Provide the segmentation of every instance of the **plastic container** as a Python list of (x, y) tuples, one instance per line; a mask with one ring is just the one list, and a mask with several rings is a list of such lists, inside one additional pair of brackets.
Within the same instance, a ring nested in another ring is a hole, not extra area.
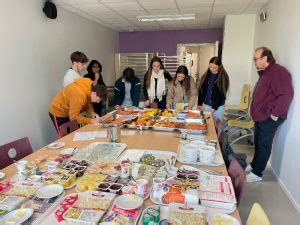
[(175, 203), (171, 203), (169, 206), (169, 213), (168, 222), (171, 224), (190, 224), (205, 225), (206, 222), (204, 212), (205, 214), (205, 208), (202, 207), (198, 205), (187, 206), (187, 205)]
[(216, 152), (215, 148), (211, 146), (201, 146), (199, 149), (199, 159), (200, 163), (206, 164), (210, 164), (211, 163), (215, 160), (215, 156)]

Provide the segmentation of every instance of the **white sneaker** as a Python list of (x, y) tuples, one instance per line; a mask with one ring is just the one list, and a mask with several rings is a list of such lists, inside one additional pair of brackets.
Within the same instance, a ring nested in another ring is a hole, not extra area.
[(260, 177), (251, 172), (250, 173), (246, 175), (246, 182), (251, 183), (258, 182), (262, 181), (262, 177)]
[(247, 173), (251, 172), (253, 168), (252, 168), (251, 164), (248, 164), (246, 168), (245, 169), (245, 173)]

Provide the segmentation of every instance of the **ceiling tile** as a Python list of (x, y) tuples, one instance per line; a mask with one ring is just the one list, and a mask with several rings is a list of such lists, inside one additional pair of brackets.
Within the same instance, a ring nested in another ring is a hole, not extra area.
[[(269, 0), (53, 0), (57, 5), (67, 10), (93, 21), (116, 30), (122, 30), (126, 31), (131, 30), (166, 30), (187, 29), (216, 28), (223, 27), (224, 21), (224, 15), (229, 14), (254, 13), (262, 8)], [(149, 15), (163, 15), (186, 14), (191, 13), (196, 14), (196, 20), (192, 20), (155, 22), (141, 22), (136, 20), (136, 16)], [(212, 10), (213, 2), (215, 1), (214, 7)]]
[(136, 11), (137, 10), (133, 11), (120, 11), (119, 14), (127, 18), (129, 17), (133, 17), (142, 16), (148, 15), (148, 13), (146, 11), (142, 10)]
[(232, 5), (236, 4), (239, 5), (243, 5), (247, 6), (252, 0), (215, 0), (214, 6), (225, 5)]
[(197, 20), (187, 20), (183, 22), (185, 25), (197, 25), (204, 24), (208, 24), (209, 20), (208, 17), (207, 19)]
[(60, 5), (64, 5), (65, 3), (61, 0), (52, 0), (53, 3), (58, 6)]
[(215, 6), (213, 9), (212, 13), (215, 14), (242, 14), (242, 13), (247, 6), (245, 5), (224, 5), (222, 6)]
[(212, 19), (224, 19), (226, 14), (224, 13), (218, 13), (220, 14), (216, 13), (212, 13), (211, 18)]
[(98, 1), (96, 0), (62, 0), (64, 3), (72, 5), (75, 4), (85, 4), (98, 3)]
[(179, 14), (178, 10), (176, 9), (169, 10), (165, 9), (161, 9), (163, 10), (146, 10), (152, 15), (170, 15)]
[(120, 11), (137, 10), (143, 10), (143, 8), (136, 2), (123, 2), (125, 3), (121, 2), (123, 3), (106, 3), (104, 4), (113, 10), (116, 11)]
[(212, 9), (212, 7), (196, 7), (192, 8), (182, 8), (180, 9), (181, 13), (188, 13), (201, 14), (199, 15), (204, 14), (210, 14), (210, 13)]
[(270, 2), (270, 0), (253, 0), (252, 3), (253, 4), (259, 3), (264, 4), (268, 4), (266, 3)]
[(155, 9), (177, 9), (177, 4), (176, 6), (175, 0), (143, 0), (139, 0), (139, 2), (146, 10)]
[(107, 12), (111, 12), (111, 10), (110, 10), (106, 7), (98, 3), (99, 4), (91, 4), (77, 5), (73, 5), (73, 7), (81, 10), (82, 11), (88, 12), (90, 13)]
[(113, 12), (99, 12), (97, 13), (91, 13), (91, 15), (92, 15), (99, 18), (109, 18), (107, 19), (116, 18), (121, 18), (119, 19), (123, 18), (123, 17)]
[(64, 4), (65, 5), (60, 5), (62, 8), (67, 10), (71, 12), (73, 12), (77, 14), (80, 14), (81, 12), (79, 9), (75, 8), (72, 6)]
[(138, 0), (98, 0), (98, 2), (105, 3), (118, 3), (131, 2), (135, 2)]
[(256, 13), (261, 10), (264, 6), (264, 4), (262, 3), (257, 3), (255, 4), (251, 4), (245, 9), (243, 13)]
[(176, 0), (180, 9), (184, 8), (185, 7), (197, 7), (208, 6), (212, 6), (214, 1), (215, 0)]

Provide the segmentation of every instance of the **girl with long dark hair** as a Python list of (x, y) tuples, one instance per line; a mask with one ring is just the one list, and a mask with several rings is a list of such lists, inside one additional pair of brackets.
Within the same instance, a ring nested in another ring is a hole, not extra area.
[(182, 65), (177, 68), (177, 69), (175, 77), (174, 77), (172, 83), (171, 81), (168, 88), (167, 101), (167, 108), (170, 109), (175, 109), (177, 104), (182, 103), (186, 105), (185, 109), (191, 109), (194, 105), (196, 101), (197, 95), (197, 91), (195, 82), (193, 78), (189, 76), (187, 67), (183, 65)]
[(224, 107), (226, 96), (229, 86), (229, 78), (227, 73), (223, 66), (220, 57), (212, 57), (209, 62), (209, 67), (200, 80), (198, 102), (199, 109), (202, 111), (209, 112), (213, 114), (215, 124), (222, 122), (224, 114)]
[(87, 72), (89, 72), (85, 75), (83, 76), (86, 78), (90, 78), (93, 82), (93, 86), (97, 86), (96, 88), (98, 96), (100, 96), (101, 100), (99, 103), (93, 103), (93, 107), (96, 114), (97, 113), (100, 117), (102, 114), (102, 109), (105, 108), (105, 104), (107, 100), (108, 93), (107, 92), (107, 87), (103, 80), (102, 71), (102, 65), (96, 60), (92, 60), (89, 64), (87, 68)]
[(146, 101), (145, 104), (147, 106), (153, 105), (153, 103), (157, 104), (158, 109), (165, 109), (166, 107), (166, 93), (167, 95), (166, 80), (171, 81), (172, 79), (171, 75), (166, 71), (163, 65), (162, 60), (158, 57), (156, 56), (152, 58), (149, 68), (145, 75), (144, 80), (144, 96)]

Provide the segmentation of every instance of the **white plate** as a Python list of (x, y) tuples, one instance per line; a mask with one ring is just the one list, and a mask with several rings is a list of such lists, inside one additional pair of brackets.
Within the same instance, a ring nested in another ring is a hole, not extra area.
[(43, 199), (49, 199), (55, 197), (59, 195), (64, 191), (64, 187), (62, 185), (56, 184), (51, 184), (53, 185), (48, 185), (44, 186), (37, 191), (36, 196), (37, 197)]
[[(33, 209), (29, 208), (21, 208), (23, 209), (19, 209), (12, 211), (4, 216), (0, 221), (0, 224), (20, 224), (24, 222), (31, 217), (34, 211)], [(21, 215), (16, 214), (19, 212), (21, 212)], [(19, 211), (22, 210), (23, 212)]]
[(57, 141), (59, 142), (54, 142), (48, 145), (47, 144), (47, 148), (52, 149), (57, 149), (61, 148), (65, 146), (65, 143), (63, 142)]
[(226, 221), (228, 220), (232, 222), (232, 225), (241, 225), (241, 224), (236, 218), (226, 214), (218, 213), (212, 213), (208, 215), (208, 220), (207, 218), (208, 224), (209, 225), (214, 225), (213, 221), (213, 217), (217, 216), (225, 220)]
[(67, 149), (62, 149), (64, 150), (60, 151), (60, 155), (72, 155), (75, 149), (76, 148), (65, 148)]
[(115, 203), (116, 206), (122, 209), (128, 210), (132, 210), (141, 207), (143, 203), (143, 199), (141, 197), (131, 194), (124, 194), (126, 195), (122, 195), (116, 198)]
[(7, 175), (5, 173), (1, 172), (0, 173), (0, 179), (2, 179)]

